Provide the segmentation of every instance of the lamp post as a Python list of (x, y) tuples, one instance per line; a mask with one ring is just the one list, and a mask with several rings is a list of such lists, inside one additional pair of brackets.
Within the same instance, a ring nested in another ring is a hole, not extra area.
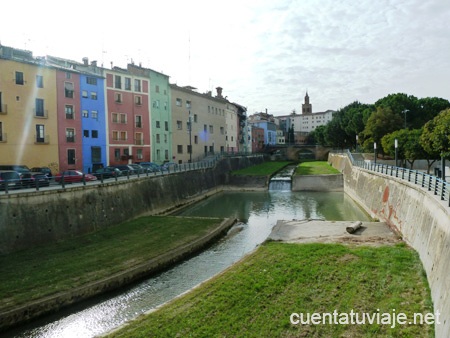
[(191, 110), (189, 110), (189, 116), (188, 120), (189, 130), (189, 163), (193, 162), (192, 161), (192, 119)]
[(358, 145), (358, 135), (356, 135), (356, 139), (355, 152), (358, 152), (358, 147), (357, 149)]
[(406, 129), (407, 128), (406, 125), (406, 115), (408, 111), (409, 113), (409, 110), (407, 109), (403, 110), (402, 112), (404, 115), (404, 128)]
[(376, 165), (377, 155), (377, 151), (376, 153), (377, 147), (377, 145), (375, 141), (374, 144), (374, 162)]
[(395, 164), (396, 168), (398, 166), (397, 162), (398, 156), (398, 141), (396, 138), (394, 142), (395, 148)]

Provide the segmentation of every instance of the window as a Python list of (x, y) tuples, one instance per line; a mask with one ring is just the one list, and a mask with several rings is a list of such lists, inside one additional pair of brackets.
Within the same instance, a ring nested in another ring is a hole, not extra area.
[(182, 121), (179, 121), (178, 119), (177, 124), (177, 128), (178, 130), (182, 130)]
[(142, 116), (138, 115), (136, 115), (135, 118), (135, 127), (138, 128), (142, 128)]
[(128, 157), (129, 155), (129, 149), (128, 148), (124, 148), (123, 151), (123, 155)]
[(66, 119), (74, 119), (74, 109), (72, 105), (65, 105), (65, 111)]
[(179, 154), (183, 154), (183, 145), (177, 145), (177, 153)]
[(65, 97), (68, 98), (73, 98), (74, 94), (74, 84), (70, 82), (66, 82), (64, 83), (65, 93)]
[(156, 134), (156, 143), (160, 143), (160, 134)]
[(98, 130), (92, 130), (91, 133), (91, 137), (94, 138), (98, 138)]
[(40, 124), (36, 125), (36, 143), (45, 143), (45, 126)]
[(43, 76), (41, 75), (36, 75), (36, 84), (37, 88), (43, 88)]
[(86, 83), (92, 85), (97, 85), (97, 78), (91, 77), (87, 77), (86, 79)]
[(176, 106), (182, 107), (180, 106), (182, 106), (182, 100), (180, 98), (176, 98)]
[(169, 126), (168, 121), (165, 121), (165, 131), (168, 131), (169, 129), (168, 130)]
[(120, 140), (127, 140), (127, 132), (125, 131), (121, 131), (120, 134)]
[(168, 141), (168, 139), (167, 134), (164, 134), (164, 143), (167, 143)]
[(127, 116), (126, 114), (122, 114), (121, 112), (120, 117), (120, 123), (125, 124), (127, 123)]
[(119, 140), (119, 135), (118, 131), (113, 131), (112, 134), (113, 141), (114, 140), (116, 141)]
[(155, 108), (159, 108), (159, 100), (155, 100), (154, 102), (153, 100), (153, 107)]
[(39, 98), (36, 98), (35, 103), (35, 116), (38, 117), (45, 117), (44, 104), (44, 100)]
[(86, 118), (90, 117), (89, 116), (88, 110), (82, 110), (82, 117)]
[(194, 137), (194, 143), (197, 144), (198, 144), (198, 137), (196, 134)]
[(115, 93), (115, 102), (117, 103), (121, 103), (122, 101), (122, 94), (120, 93)]
[(187, 153), (191, 154), (192, 152), (192, 146), (191, 145), (187, 145)]
[(186, 104), (186, 108), (190, 109), (191, 107), (191, 101), (188, 101), (187, 99)]
[(97, 100), (97, 92), (93, 92), (89, 93), (91, 94), (91, 99), (93, 100)]
[(167, 102), (164, 102), (164, 110), (167, 110)]
[(135, 134), (135, 145), (142, 145), (144, 144), (143, 137), (143, 133), (138, 132), (136, 133)]
[(88, 92), (85, 90), (83, 90), (82, 93), (82, 98), (88, 98)]
[(165, 150), (165, 160), (168, 160), (169, 158), (169, 151), (167, 150)]
[(125, 77), (125, 90), (131, 90), (131, 78), (127, 77)]
[(198, 120), (196, 119), (198, 118), (196, 113), (195, 115), (194, 113), (194, 121), (196, 124)]
[(141, 149), (136, 149), (136, 157), (138, 160), (142, 160), (143, 158), (143, 150)]
[(83, 130), (83, 137), (89, 137), (89, 130)]
[(156, 121), (156, 128), (160, 128), (160, 121)]
[(67, 152), (67, 157), (68, 165), (75, 165), (76, 160), (75, 155), (75, 149), (68, 149)]
[(75, 142), (75, 130), (72, 128), (66, 128), (66, 142), (70, 142), (71, 143)]
[(0, 123), (0, 142), (5, 142), (6, 140), (6, 135), (3, 134), (3, 126), (1, 121)]
[(117, 75), (114, 76), (115, 80), (115, 84), (114, 88), (119, 89), (121, 89), (122, 85), (121, 87), (121, 76)]
[(140, 96), (135, 96), (135, 104), (140, 106), (141, 104), (142, 106), (142, 97)]
[(204, 131), (206, 134), (207, 130), (207, 126), (208, 125), (204, 124)]
[(213, 134), (213, 125), (209, 125), (209, 130), (210, 134)]
[(158, 93), (159, 93), (159, 85), (156, 85), (155, 88), (155, 92)]
[(224, 135), (224, 127), (220, 127), (220, 131), (221, 135)]
[(72, 78), (72, 74), (70, 72), (66, 72), (65, 76), (66, 74), (66, 79), (71, 79)]
[(120, 149), (116, 149), (118, 148), (114, 149), (114, 157), (116, 161), (119, 161), (120, 159)]
[(98, 112), (96, 110), (92, 110), (91, 113), (91, 117), (94, 119), (98, 119)]
[(161, 158), (161, 154), (160, 149), (157, 149), (156, 152), (156, 156), (157, 160), (160, 160)]
[(117, 113), (113, 113), (111, 114), (112, 116), (112, 122), (114, 123), (118, 123), (119, 121), (118, 116), (119, 118), (119, 114)]
[(15, 74), (15, 83), (18, 85), (23, 85), (24, 83), (24, 79), (23, 72), (20, 72), (16, 71)]
[(142, 80), (136, 79), (134, 81), (134, 90), (137, 92), (141, 92), (141, 81)]

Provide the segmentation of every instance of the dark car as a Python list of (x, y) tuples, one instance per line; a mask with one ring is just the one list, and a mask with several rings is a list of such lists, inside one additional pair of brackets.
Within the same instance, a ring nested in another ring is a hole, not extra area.
[(16, 171), (8, 170), (0, 170), (0, 190), (13, 189), (17, 189), (21, 188), (22, 184), (20, 177), (20, 176)]
[(32, 172), (31, 177), (32, 175), (32, 181), (31, 186), (36, 186), (43, 187), (47, 186), (47, 188), (50, 184), (50, 181), (48, 176), (47, 175), (47, 174), (40, 172)]
[(173, 162), (166, 162), (161, 166), (161, 170), (165, 171), (169, 171), (172, 172), (176, 170), (177, 170), (178, 166), (179, 165)]
[(146, 172), (148, 171), (151, 172), (160, 172), (161, 170), (161, 166), (153, 162), (139, 162), (141, 163), (137, 163), (142, 167), (143, 167)]
[(85, 173), (81, 171), (77, 170), (67, 170), (60, 173), (55, 176), (55, 181), (61, 184), (63, 180), (66, 183), (71, 183), (82, 182), (83, 180), (83, 175), (86, 182), (89, 181), (93, 181), (97, 180), (97, 177), (91, 174)]
[(121, 172), (123, 177), (124, 176), (131, 175), (135, 174), (135, 172), (134, 168), (133, 168), (128, 165), (115, 165), (111, 167), (113, 167), (118, 168)]
[(46, 167), (34, 167), (30, 170), (33, 174), (33, 172), (38, 173), (42, 173), (46, 175), (47, 175), (48, 178), (52, 178), (52, 176), (53, 176), (50, 168)]
[(22, 186), (30, 186), (32, 183), (32, 179), (30, 169), (25, 165), (0, 165), (0, 170), (12, 171), (16, 171), (19, 174)]
[(102, 175), (104, 179), (110, 178), (117, 177), (121, 176), (122, 174), (121, 170), (115, 167), (109, 166), (106, 167), (97, 169), (97, 170), (92, 174), (98, 178), (101, 178)]
[(137, 164), (129, 164), (128, 166), (132, 167), (133, 168), (135, 173), (137, 174), (138, 173), (140, 174), (145, 173), (145, 170), (141, 165)]

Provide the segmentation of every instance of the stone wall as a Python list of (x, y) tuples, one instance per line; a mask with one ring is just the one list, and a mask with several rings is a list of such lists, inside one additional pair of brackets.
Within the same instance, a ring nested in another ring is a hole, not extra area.
[(329, 175), (294, 175), (292, 179), (292, 191), (343, 191), (343, 174), (331, 174)]
[(85, 186), (72, 187), (68, 185), (66, 189), (45, 189), (35, 192), (15, 194), (0, 194), (0, 254), (6, 253), (38, 245), (52, 242), (92, 232), (143, 215), (157, 214), (168, 211), (178, 206), (186, 205), (215, 192), (226, 182), (228, 172), (263, 162), (263, 157), (238, 157), (226, 158), (218, 162), (214, 168), (189, 171), (160, 176), (143, 176), (127, 181), (112, 181), (102, 184), (89, 184)]
[(439, 310), (441, 324), (435, 325), (436, 331), (436, 337), (450, 337), (450, 282), (448, 274), (448, 267), (450, 259), (450, 207), (426, 189), (408, 182), (379, 173), (369, 171), (352, 165), (347, 156), (334, 154), (330, 154), (329, 162), (344, 174), (344, 191), (363, 207), (372, 217), (376, 217), (385, 222), (400, 234), (406, 243), (410, 245), (418, 252), (427, 276), (430, 287), (435, 313)]

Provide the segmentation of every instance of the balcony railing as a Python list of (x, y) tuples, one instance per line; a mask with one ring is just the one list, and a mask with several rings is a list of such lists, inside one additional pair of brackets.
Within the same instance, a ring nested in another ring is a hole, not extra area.
[(7, 105), (5, 104), (1, 104), (0, 107), (0, 114), (3, 115), (7, 114), (8, 110), (7, 109)]
[(144, 140), (142, 139), (135, 139), (134, 142), (135, 145), (142, 145), (144, 144)]
[(50, 139), (49, 135), (45, 135), (45, 137), (41, 137), (37, 135), (35, 135), (34, 140), (35, 140), (35, 144), (49, 144), (50, 141), (48, 140)]
[(39, 110), (33, 109), (34, 117), (39, 118), (48, 118), (48, 110)]

